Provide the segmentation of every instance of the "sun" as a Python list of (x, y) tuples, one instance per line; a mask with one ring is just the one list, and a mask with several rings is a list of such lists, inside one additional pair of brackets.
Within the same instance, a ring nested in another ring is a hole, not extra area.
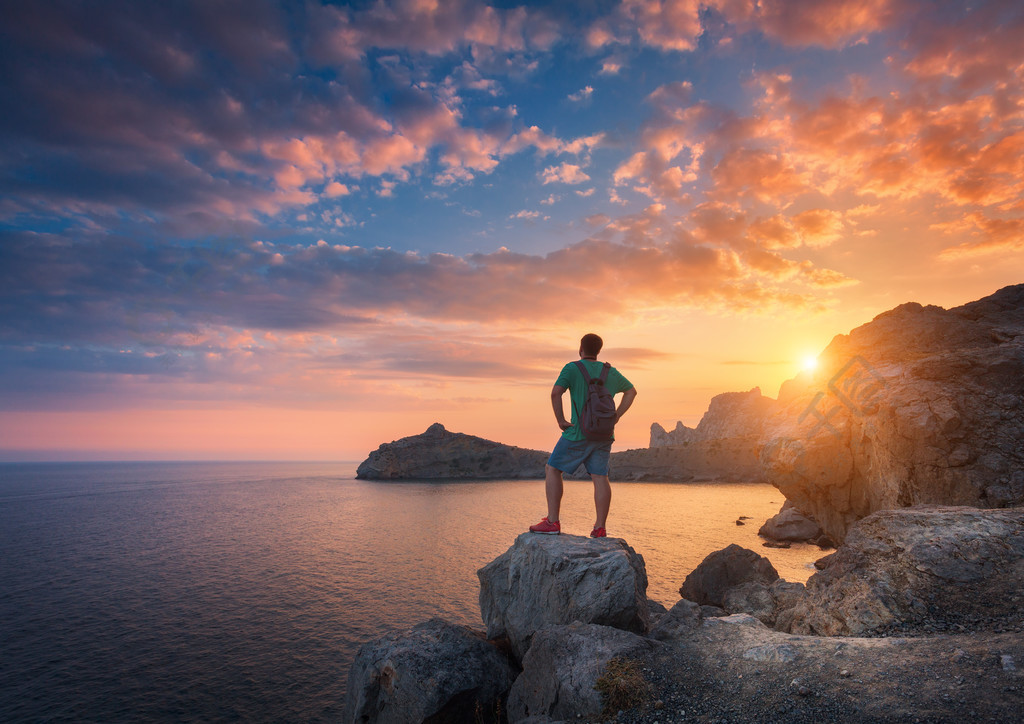
[(804, 371), (813, 372), (817, 368), (818, 364), (818, 360), (816, 356), (805, 356), (802, 361), (801, 366)]

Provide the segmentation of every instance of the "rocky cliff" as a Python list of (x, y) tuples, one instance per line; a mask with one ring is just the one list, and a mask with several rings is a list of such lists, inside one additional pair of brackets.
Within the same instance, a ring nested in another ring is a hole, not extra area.
[(712, 398), (708, 408), (696, 428), (689, 428), (679, 421), (673, 431), (667, 432), (658, 422), (651, 425), (650, 448), (684, 445), (699, 441), (749, 439), (756, 442), (760, 438), (764, 422), (774, 410), (775, 400), (764, 396), (758, 386), (747, 392), (731, 392), (719, 394)]
[(657, 423), (652, 424), (649, 449), (643, 450), (629, 450), (614, 456), (617, 479), (686, 480), (716, 479), (730, 481), (760, 481), (764, 479), (759, 457), (763, 425), (775, 408), (775, 401), (762, 395), (759, 387), (746, 392), (723, 393), (712, 398), (709, 407), (696, 428), (688, 428), (679, 421), (671, 433)]
[(654, 448), (659, 447), (681, 445), (692, 442), (695, 438), (696, 434), (696, 429), (685, 426), (681, 421), (677, 421), (675, 428), (671, 431), (667, 431), (658, 422), (652, 423), (650, 430), (650, 438), (649, 447)]
[(448, 432), (440, 423), (434, 423), (422, 434), (383, 444), (357, 468), (356, 478), (376, 480), (405, 479), (536, 479), (544, 477), (544, 466), (549, 453), (511, 446), (461, 433)]
[(818, 372), (793, 379), (782, 386), (776, 410), (763, 425), (760, 459), (768, 480), (801, 510), (813, 516), (830, 538), (841, 541), (852, 523), (875, 511), (928, 503), (994, 508), (1024, 504), (1024, 285), (1014, 285), (976, 302), (950, 309), (911, 303), (902, 305), (845, 335), (838, 335), (820, 356)]

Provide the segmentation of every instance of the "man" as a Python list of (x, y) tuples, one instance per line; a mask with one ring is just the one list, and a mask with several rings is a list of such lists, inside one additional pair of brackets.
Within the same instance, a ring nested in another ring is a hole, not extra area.
[[(563, 493), (563, 473), (572, 473), (582, 464), (594, 482), (596, 518), (591, 537), (606, 537), (605, 528), (611, 500), (611, 490), (608, 475), (611, 441), (599, 442), (587, 440), (581, 428), (580, 418), (587, 392), (588, 383), (576, 362), (570, 362), (563, 367), (551, 391), (552, 406), (557, 423), (562, 433), (547, 463), (545, 487), (548, 513), (538, 524), (529, 527), (533, 533), (560, 534), (560, 504)], [(612, 366), (604, 384), (612, 395), (622, 392), (622, 397), (615, 410), (616, 422), (630, 408), (637, 394), (635, 387)], [(602, 339), (596, 334), (585, 334), (581, 340), (579, 354), (582, 362), (591, 378), (599, 377), (604, 364), (596, 360), (603, 345)], [(563, 407), (563, 394), (570, 390), (571, 422), (566, 420)]]

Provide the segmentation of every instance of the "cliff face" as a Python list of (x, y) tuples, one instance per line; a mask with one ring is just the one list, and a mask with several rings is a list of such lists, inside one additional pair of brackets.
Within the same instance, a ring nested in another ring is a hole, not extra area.
[(756, 481), (764, 479), (759, 457), (760, 441), (765, 421), (775, 408), (775, 401), (762, 395), (759, 387), (746, 392), (734, 392), (719, 394), (712, 399), (706, 412), (695, 429), (678, 422), (671, 433), (655, 422), (651, 428), (650, 448), (613, 454), (616, 476), (620, 479), (649, 479), (666, 480), (711, 479)]
[(650, 440), (649, 447), (652, 448), (686, 444), (694, 440), (696, 433), (695, 429), (685, 426), (681, 421), (677, 421), (675, 428), (671, 431), (667, 431), (660, 424), (656, 422), (651, 425), (650, 432)]
[(1024, 285), (1015, 285), (974, 303), (948, 310), (905, 303), (845, 335), (837, 336), (819, 358), (819, 372), (789, 381), (782, 388), (776, 410), (762, 427), (760, 459), (768, 479), (798, 508), (812, 515), (830, 536), (840, 541), (852, 523), (874, 511), (927, 503), (995, 508), (1024, 504)]
[(549, 453), (506, 445), (466, 434), (449, 432), (440, 423), (434, 423), (422, 434), (383, 444), (358, 467), (356, 477), (360, 479), (382, 480), (395, 479), (527, 479), (544, 478), (544, 466)]
[(764, 421), (774, 410), (775, 401), (762, 395), (759, 386), (747, 392), (732, 392), (716, 395), (711, 401), (707, 410), (696, 428), (690, 428), (678, 421), (673, 431), (667, 432), (658, 422), (651, 425), (650, 448), (688, 444), (696, 441), (738, 439), (757, 440), (760, 436)]

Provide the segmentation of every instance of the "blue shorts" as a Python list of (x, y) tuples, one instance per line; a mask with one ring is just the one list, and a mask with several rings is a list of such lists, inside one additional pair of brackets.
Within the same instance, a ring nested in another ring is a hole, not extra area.
[(595, 475), (608, 475), (611, 441), (597, 442), (585, 440), (575, 441), (562, 437), (558, 441), (548, 460), (547, 464), (564, 472), (570, 474), (574, 473), (580, 465), (584, 466), (588, 474)]

